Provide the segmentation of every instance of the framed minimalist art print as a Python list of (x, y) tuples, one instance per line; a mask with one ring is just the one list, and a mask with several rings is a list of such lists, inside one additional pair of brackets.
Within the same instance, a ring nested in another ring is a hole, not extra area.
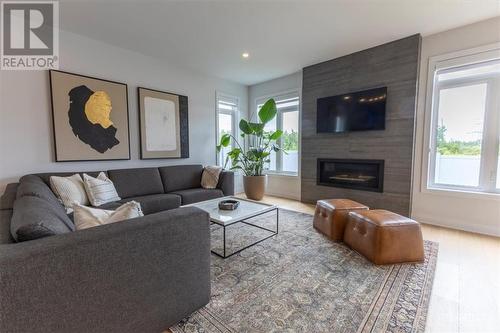
[(115, 160), (130, 159), (127, 84), (59, 71), (49, 70), (52, 108), (55, 157), (57, 162), (70, 161)]
[(188, 110), (188, 97), (176, 94), (155, 90), (139, 87), (138, 90), (140, 135), (141, 159), (189, 158), (189, 153)]

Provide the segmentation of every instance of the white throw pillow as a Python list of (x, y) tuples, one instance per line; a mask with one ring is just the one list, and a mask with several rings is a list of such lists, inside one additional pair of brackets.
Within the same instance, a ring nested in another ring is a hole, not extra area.
[(75, 174), (69, 177), (51, 176), (49, 180), (51, 189), (61, 201), (65, 207), (68, 213), (70, 213), (72, 209), (74, 202), (83, 205), (89, 205), (89, 200), (87, 196), (82, 178), (79, 174)]
[(215, 189), (217, 186), (221, 172), (222, 172), (222, 167), (218, 166), (206, 166), (203, 171), (202, 176), (201, 182), (201, 186), (206, 189)]
[(104, 172), (101, 172), (97, 178), (92, 177), (86, 174), (83, 175), (83, 180), (85, 189), (89, 199), (91, 205), (97, 207), (109, 202), (119, 201), (121, 199), (118, 195), (114, 185), (112, 181), (106, 176)]
[(116, 210), (106, 210), (89, 207), (77, 204), (73, 205), (74, 215), (74, 223), (77, 230), (84, 229), (101, 225), (113, 223), (143, 216), (140, 204), (134, 201), (130, 201), (117, 208)]

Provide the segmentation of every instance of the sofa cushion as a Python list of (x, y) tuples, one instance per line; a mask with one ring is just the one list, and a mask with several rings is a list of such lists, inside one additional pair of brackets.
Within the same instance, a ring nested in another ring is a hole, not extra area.
[(218, 198), (224, 196), (223, 192), (219, 189), (212, 189), (196, 188), (191, 189), (181, 190), (173, 193), (181, 196), (182, 200), (182, 204), (185, 205), (202, 201)]
[(114, 184), (105, 174), (104, 172), (101, 172), (97, 178), (92, 177), (86, 174), (83, 175), (83, 181), (86, 192), (91, 205), (96, 207), (107, 203), (121, 200), (118, 194)]
[(11, 235), (10, 228), (11, 220), (13, 211), (10, 209), (3, 209), (5, 210), (0, 210), (0, 244), (9, 244), (14, 242), (14, 240)]
[(111, 210), (115, 210), (123, 204), (122, 202), (117, 201), (115, 202), (111, 202), (104, 204), (100, 206), (99, 205), (99, 209)]
[(127, 198), (146, 195), (164, 193), (163, 185), (158, 168), (135, 168), (132, 169), (109, 170), (108, 175), (115, 185), (118, 193), (121, 198)]
[(180, 165), (176, 166), (159, 167), (159, 170), (164, 187), (164, 192), (172, 192), (180, 190), (195, 188), (200, 188), (201, 180), (203, 169), (202, 165)]
[[(99, 206), (98, 208), (100, 209), (107, 210), (115, 210), (121, 206), (122, 204), (123, 206), (123, 202), (117, 201), (113, 201), (115, 202), (109, 202)], [(72, 212), (68, 214), (68, 216), (74, 223), (74, 216), (73, 212)]]
[(20, 181), (21, 183), (23, 179), (27, 177), (36, 176), (40, 178), (43, 182), (50, 186), (50, 176), (68, 177), (73, 175), (77, 173), (83, 178), (83, 173), (85, 173), (93, 177), (97, 177), (98, 175), (101, 171), (90, 171), (88, 172), (63, 172), (43, 173), (39, 173), (30, 175), (26, 175), (22, 177), (21, 177)]
[(46, 201), (56, 209), (60, 210), (61, 212), (65, 212), (64, 206), (54, 193), (49, 187), (40, 177), (33, 175), (27, 175), (29, 176), (22, 177), (19, 185), (17, 191), (16, 198), (19, 199), (25, 197), (36, 197), (42, 199)]
[(223, 169), (219, 166), (206, 166), (202, 172), (201, 187), (208, 189), (214, 189), (217, 187), (219, 180), (220, 175)]
[(22, 227), (27, 225), (43, 223), (45, 227), (51, 230), (56, 234), (64, 234), (75, 230), (74, 225), (70, 219), (60, 207), (56, 207), (45, 200), (35, 196), (25, 196), (16, 200), (11, 223), (11, 234), (14, 239), (18, 241), (17, 230)]
[(17, 229), (17, 232), (16, 232), (19, 242), (28, 241), (51, 236), (56, 235), (56, 233), (44, 225), (42, 221), (40, 223), (24, 225)]
[(166, 210), (177, 208), (181, 205), (181, 198), (179, 195), (171, 194), (155, 194), (151, 195), (132, 197), (119, 201), (123, 203), (131, 201), (135, 201), (140, 203), (142, 210), (145, 215), (151, 214)]
[(89, 200), (85, 189), (82, 177), (78, 174), (74, 174), (74, 175), (67, 177), (52, 176), (50, 179), (50, 187), (51, 189), (61, 201), (65, 207), (67, 211), (71, 211), (72, 207), (75, 202), (79, 204), (85, 205), (89, 205)]
[(14, 202), (16, 198), (17, 189), (19, 185), (19, 183), (11, 183), (6, 186), (4, 193), (0, 196), (0, 210), (12, 210)]
[(144, 216), (139, 203), (134, 201), (130, 201), (124, 204), (123, 204), (115, 210), (106, 210), (80, 205), (78, 204), (74, 205), (74, 222), (76, 230), (80, 230), (98, 226), (127, 220)]

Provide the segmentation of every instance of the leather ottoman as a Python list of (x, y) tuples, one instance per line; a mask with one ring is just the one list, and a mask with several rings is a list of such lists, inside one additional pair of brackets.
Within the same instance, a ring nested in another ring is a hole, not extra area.
[(369, 210), (369, 211), (350, 212), (344, 236), (344, 242), (351, 248), (366, 257), (367, 259), (376, 264), (390, 264), (408, 262), (420, 262), (424, 260), (424, 255), (423, 242), (421, 230), (419, 223), (411, 219), (386, 210)]
[(317, 202), (313, 221), (313, 225), (317, 230), (325, 235), (330, 239), (336, 242), (339, 242), (343, 240), (344, 231), (348, 220), (348, 215), (350, 211), (368, 210), (368, 207), (357, 202), (347, 199), (332, 199), (330, 200), (320, 200)]

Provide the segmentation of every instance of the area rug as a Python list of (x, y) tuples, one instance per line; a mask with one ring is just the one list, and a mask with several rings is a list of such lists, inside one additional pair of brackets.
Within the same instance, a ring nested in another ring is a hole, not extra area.
[[(342, 244), (332, 243), (313, 228), (311, 215), (285, 210), (279, 210), (279, 234), (226, 259), (212, 255), (212, 297), (210, 303), (172, 328), (173, 332), (332, 332), (424, 332), (426, 318), (439, 244), (425, 241), (425, 262), (421, 264), (409, 264), (376, 266)], [(230, 248), (236, 249), (264, 235), (267, 231), (240, 223), (227, 229), (226, 236)], [(255, 218), (252, 223), (271, 228), (276, 224), (275, 216), (271, 215)], [(212, 236), (212, 247), (220, 249), (221, 239), (219, 227), (213, 225)]]

